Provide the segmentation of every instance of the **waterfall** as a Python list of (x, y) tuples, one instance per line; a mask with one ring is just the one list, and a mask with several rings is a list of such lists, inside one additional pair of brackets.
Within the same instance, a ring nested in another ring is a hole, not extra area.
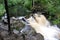
[(37, 33), (39, 33), (44, 36), (44, 40), (60, 40), (60, 29), (55, 25), (51, 25), (49, 21), (47, 20), (45, 16), (41, 14), (42, 15), (34, 14), (33, 13), (34, 17), (32, 16), (31, 16), (27, 19), (23, 18), (27, 21), (22, 20), (22, 21), (27, 22), (29, 22), (25, 25), (29, 25), (28, 24), (33, 28), (34, 28)]
[(31, 15), (31, 17), (27, 19), (30, 24), (30, 26), (34, 28), (38, 34), (39, 33), (42, 34), (44, 36), (44, 40), (60, 40), (60, 29), (56, 26), (51, 25), (53, 26), (51, 26), (50, 22), (47, 20), (45, 16), (41, 14), (42, 15), (34, 14), (35, 20)]

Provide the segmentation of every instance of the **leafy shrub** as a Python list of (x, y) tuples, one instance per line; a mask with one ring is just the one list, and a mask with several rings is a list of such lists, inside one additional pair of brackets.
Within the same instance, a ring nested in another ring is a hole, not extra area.
[(0, 17), (4, 14), (5, 10), (3, 4), (0, 4)]
[[(48, 15), (48, 19), (52, 21), (52, 23), (57, 24), (60, 23), (60, 19), (59, 19), (60, 16), (59, 15), (60, 15), (60, 0), (35, 0), (35, 2), (36, 2), (41, 5), (40, 6), (42, 9), (45, 10), (46, 12), (50, 12), (45, 14), (50, 14)], [(55, 15), (54, 17), (53, 15)], [(59, 16), (59, 17), (58, 17)], [(52, 19), (52, 20), (51, 19)]]

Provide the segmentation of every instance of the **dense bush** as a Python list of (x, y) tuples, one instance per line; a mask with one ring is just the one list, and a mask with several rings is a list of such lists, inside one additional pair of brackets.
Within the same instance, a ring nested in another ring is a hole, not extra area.
[[(10, 16), (15, 16), (28, 15), (30, 11), (35, 10), (43, 11), (48, 12), (45, 14), (49, 14), (45, 16), (48, 16), (49, 21), (50, 20), (55, 24), (60, 23), (60, 0), (33, 0), (34, 1), (33, 8), (32, 5), (32, 0), (12, 0), (8, 0), (8, 3)], [(4, 3), (3, 5), (4, 1), (5, 0), (0, 0), (0, 16), (2, 16), (5, 12)], [(27, 12), (27, 10), (28, 10), (28, 11)]]
[[(22, 0), (24, 1), (20, 0), (8, 0), (9, 14), (10, 12), (11, 16), (25, 15), (29, 13), (28, 11), (27, 13), (27, 10), (30, 11), (32, 6), (32, 0)], [(3, 2), (4, 4), (4, 0), (0, 0), (0, 17), (2, 15), (6, 12), (5, 9)], [(16, 15), (16, 14), (17, 14), (18, 15)]]
[(0, 4), (0, 19), (3, 14), (4, 14), (5, 10), (3, 4)]
[[(60, 23), (60, 0), (35, 0), (35, 3), (38, 4), (39, 4), (40, 8), (40, 10), (47, 12), (48, 13), (44, 13), (49, 15), (45, 15), (49, 17), (47, 18), (52, 21), (51, 22), (54, 24), (56, 24)], [(37, 5), (37, 7), (38, 7), (38, 6)]]

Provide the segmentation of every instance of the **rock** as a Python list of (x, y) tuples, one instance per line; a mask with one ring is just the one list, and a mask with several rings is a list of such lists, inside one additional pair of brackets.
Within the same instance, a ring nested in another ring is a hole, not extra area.
[(40, 33), (38, 33), (35, 35), (37, 39), (37, 40), (41, 39), (39, 40), (44, 40), (43, 34), (42, 36)]
[(15, 28), (13, 31), (14, 34), (18, 34), (19, 32), (19, 30), (18, 32)]
[(7, 31), (3, 31), (0, 33), (2, 37), (6, 37), (8, 34), (8, 32)]
[(36, 33), (35, 30), (28, 25), (26, 25), (20, 32), (23, 34), (30, 35), (34, 35)]
[(44, 38), (41, 34), (37, 33), (35, 36), (31, 35), (27, 36), (25, 36), (25, 40), (44, 40)]
[(2, 22), (5, 24), (7, 24), (8, 23), (7, 18), (7, 14), (5, 14), (2, 18)]

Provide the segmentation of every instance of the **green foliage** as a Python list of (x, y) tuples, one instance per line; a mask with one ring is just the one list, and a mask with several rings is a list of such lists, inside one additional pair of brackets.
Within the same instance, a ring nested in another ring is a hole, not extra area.
[(9, 6), (16, 5), (19, 3), (21, 3), (21, 0), (8, 0), (8, 4)]
[(5, 10), (3, 4), (0, 4), (0, 17), (4, 14)]
[(27, 8), (27, 9), (31, 9), (32, 5), (32, 0), (8, 0), (8, 5), (10, 6), (14, 5), (18, 5), (18, 4), (23, 6)]
[(57, 5), (59, 4), (59, 0), (41, 0), (40, 2), (42, 7), (44, 8), (52, 14), (52, 13), (56, 13), (57, 11)]
[[(13, 16), (20, 16), (24, 15), (29, 14), (27, 11), (27, 10), (31, 11), (30, 10), (32, 6), (32, 0), (22, 0), (24, 1), (20, 0), (8, 0), (8, 3), (10, 4), (8, 4), (10, 8), (9, 7), (9, 11), (12, 17)], [(14, 12), (13, 13), (13, 11), (14, 11)]]
[[(29, 12), (32, 6), (32, 0), (8, 0), (9, 12), (11, 15), (10, 16), (17, 16), (24, 15), (28, 14), (27, 9)], [(4, 14), (5, 11), (6, 13), (5, 8), (3, 2), (4, 4), (4, 0), (0, 0), (0, 16)], [(16, 14), (17, 14), (18, 15), (16, 15)]]
[(32, 7), (32, 0), (24, 0), (24, 4), (23, 4), (26, 8), (31, 9)]
[[(38, 1), (40, 2), (42, 9), (43, 7), (45, 11), (46, 10), (48, 13), (49, 11), (49, 18), (48, 19), (50, 20), (55, 24), (56, 24), (60, 23), (60, 20), (57, 16), (60, 15), (60, 0), (42, 0)], [(52, 16), (54, 15), (59, 19), (54, 19), (56, 18)], [(52, 19), (54, 20), (52, 21), (51, 19)], [(59, 15), (57, 15), (57, 14), (58, 14)]]
[[(9, 12), (10, 13), (10, 16), (21, 16), (21, 15), (29, 15), (31, 13), (27, 12), (27, 9), (28, 11), (31, 11), (31, 9), (35, 9), (35, 8), (39, 10), (42, 10), (43, 9), (43, 12), (44, 10), (50, 13), (45, 13), (50, 15), (48, 15), (48, 18), (49, 20), (54, 19), (52, 20), (53, 23), (57, 24), (57, 23), (60, 23), (60, 19), (59, 19), (60, 17), (59, 15), (60, 15), (60, 0), (33, 0), (35, 4), (34, 4), (34, 7), (32, 7), (32, 0), (8, 0)], [(4, 3), (4, 0), (0, 0), (0, 16), (2, 16), (4, 14), (4, 12), (7, 12), (5, 11), (5, 8), (3, 3)], [(58, 19), (54, 18), (57, 17)], [(55, 15), (55, 17), (52, 16)], [(34, 7), (36, 7), (34, 8)], [(58, 17), (59, 16), (59, 17)]]
[(26, 11), (28, 10), (22, 6), (16, 5), (18, 6), (16, 6), (9, 8), (10, 17), (11, 16), (16, 16), (14, 17), (21, 16), (25, 16), (26, 14), (30, 14)]

